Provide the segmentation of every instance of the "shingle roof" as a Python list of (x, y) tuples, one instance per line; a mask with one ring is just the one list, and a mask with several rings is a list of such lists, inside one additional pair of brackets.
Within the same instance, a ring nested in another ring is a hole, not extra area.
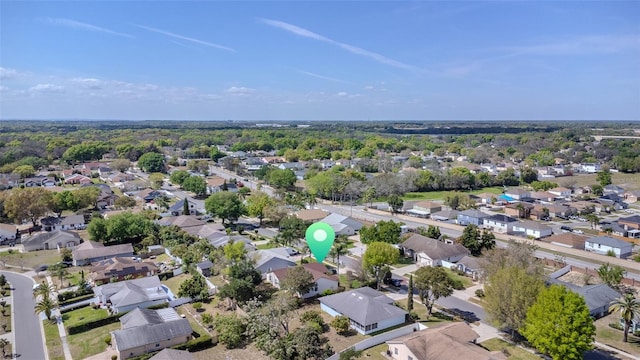
[[(318, 263), (308, 263), (301, 266), (313, 276), (314, 282), (322, 278), (332, 280), (337, 282), (338, 278), (335, 276), (329, 274), (325, 265)], [(288, 275), (288, 271), (293, 268), (284, 268), (273, 271), (274, 275), (282, 282)]]
[(84, 224), (85, 220), (84, 215), (72, 215), (64, 218), (60, 221), (60, 225), (69, 225)]
[(154, 263), (148, 262), (138, 262), (126, 257), (116, 257), (114, 258), (107, 259), (94, 263), (91, 269), (91, 276), (94, 280), (99, 279), (110, 278), (114, 276), (123, 276), (141, 274), (145, 275), (150, 272), (155, 272), (158, 270)]
[(106, 257), (127, 256), (133, 253), (133, 248), (131, 244), (121, 244), (108, 246), (104, 246), (98, 243), (90, 242), (90, 244), (98, 244), (103, 246), (82, 247), (84, 244), (77, 247), (73, 250), (73, 255), (74, 259), (79, 260), (89, 259), (102, 257)]
[[(201, 226), (207, 223), (198, 219), (194, 216), (188, 215), (181, 215), (177, 216), (166, 217), (158, 221), (159, 224), (165, 226), (175, 225), (182, 229), (190, 227)], [(181, 207), (178, 208), (181, 209)]]
[(324, 304), (362, 325), (369, 325), (383, 321), (387, 319), (395, 318), (407, 314), (407, 312), (393, 304), (393, 300), (382, 293), (369, 287), (365, 287), (319, 298), (319, 301)]
[(76, 233), (63, 230), (55, 230), (50, 232), (42, 232), (32, 236), (22, 242), (22, 244), (28, 247), (32, 245), (40, 245), (46, 242), (52, 241), (59, 242), (63, 243), (71, 241), (75, 241), (79, 242), (82, 238)]
[(492, 215), (485, 219), (492, 221), (504, 223), (509, 223), (518, 221), (518, 220), (512, 217), (506, 215), (500, 214), (496, 214)]
[(588, 242), (609, 246), (619, 248), (624, 248), (629, 247), (632, 245), (631, 244), (623, 240), (621, 240), (614, 238), (606, 236), (601, 236), (597, 237), (594, 237), (587, 240)]
[(459, 255), (465, 255), (469, 253), (467, 249), (460, 244), (449, 244), (417, 234), (413, 234), (401, 244), (402, 247), (407, 248), (416, 252), (421, 252), (426, 254), (432, 259), (440, 259), (453, 257)]
[(193, 360), (193, 356), (188, 351), (184, 350), (177, 350), (169, 348), (165, 348), (149, 359), (150, 360)]
[(140, 303), (149, 300), (155, 300), (168, 298), (167, 293), (161, 288), (161, 284), (158, 276), (151, 276), (137, 279), (111, 283), (99, 286), (93, 288), (94, 293), (99, 296), (103, 295), (111, 299), (112, 304), (116, 307), (120, 307)]
[(470, 209), (459, 212), (458, 216), (464, 216), (481, 219), (489, 217), (490, 215), (476, 209)]
[[(135, 309), (121, 318), (123, 329), (112, 332), (118, 350), (122, 351), (145, 345), (152, 344), (182, 336), (186, 337), (193, 331), (187, 319), (180, 318), (176, 313), (177, 319), (166, 319), (159, 311), (149, 310)], [(172, 310), (175, 314), (175, 309), (169, 308), (164, 310)]]
[(560, 234), (555, 234), (549, 237), (545, 240), (549, 242), (554, 242), (568, 245), (574, 247), (576, 247), (584, 249), (584, 244), (588, 237), (571, 233), (564, 233)]

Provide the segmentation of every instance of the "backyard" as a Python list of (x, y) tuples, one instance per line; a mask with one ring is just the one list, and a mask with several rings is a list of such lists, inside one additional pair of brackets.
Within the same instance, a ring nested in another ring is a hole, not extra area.
[(44, 250), (21, 253), (17, 251), (10, 250), (6, 251), (0, 252), (0, 263), (4, 265), (4, 264), (16, 266), (29, 270), (43, 264), (50, 265), (61, 261), (61, 257), (57, 250)]
[(537, 360), (541, 359), (541, 357), (524, 349), (523, 349), (498, 338), (495, 338), (484, 341), (480, 345), (484, 347), (490, 351), (500, 351), (506, 355), (507, 355), (509, 360)]
[(627, 343), (623, 342), (623, 331), (609, 327), (609, 323), (616, 323), (620, 317), (615, 314), (611, 314), (595, 321), (596, 329), (596, 341), (631, 354), (640, 354), (640, 337), (629, 334)]
[(103, 352), (107, 349), (107, 345), (105, 342), (105, 338), (109, 337), (111, 331), (120, 329), (120, 322), (113, 323), (84, 332), (67, 336), (67, 340), (70, 346), (73, 359), (84, 359), (90, 356)]
[[(417, 200), (443, 200), (446, 194), (451, 191), (431, 191), (429, 192), (409, 192), (405, 194), (402, 198), (406, 201)], [(488, 187), (486, 188), (464, 192), (461, 193), (470, 194), (476, 194), (485, 193), (500, 194), (504, 191), (502, 187)]]

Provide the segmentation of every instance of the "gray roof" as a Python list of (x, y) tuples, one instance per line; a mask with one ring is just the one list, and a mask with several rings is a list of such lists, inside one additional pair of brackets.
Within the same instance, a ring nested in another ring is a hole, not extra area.
[(289, 267), (296, 266), (295, 262), (287, 259), (279, 254), (275, 252), (270, 251), (271, 249), (265, 250), (257, 250), (249, 254), (249, 258), (253, 259), (255, 262), (255, 268), (263, 273)]
[(174, 308), (167, 308), (155, 310), (137, 308), (122, 316), (120, 319), (122, 329), (123, 329), (147, 325), (160, 324), (165, 322), (178, 320), (181, 318)]
[(150, 360), (193, 360), (193, 356), (188, 351), (184, 350), (177, 350), (169, 348), (165, 348), (149, 359)]
[(464, 265), (467, 268), (474, 270), (478, 270), (481, 268), (480, 263), (478, 258), (477, 257), (467, 256), (469, 255), (465, 256), (456, 263)]
[(106, 296), (110, 300), (114, 307), (122, 307), (141, 303), (152, 300), (168, 299), (168, 294), (162, 288), (158, 276), (148, 277), (107, 284), (93, 288), (94, 293), (98, 296), (102, 295)]
[(579, 294), (583, 296), (588, 307), (590, 311), (592, 311), (604, 307), (608, 308), (610, 303), (620, 297), (620, 294), (606, 284), (599, 284), (597, 285), (591, 285), (585, 286), (572, 290)]
[(495, 214), (485, 218), (491, 221), (503, 223), (509, 223), (518, 221), (518, 220), (512, 217), (506, 215), (500, 214)]
[[(114, 331), (113, 335), (117, 349), (121, 351), (159, 342), (178, 337), (190, 335), (193, 331), (188, 320), (177, 316), (177, 319), (164, 319), (161, 315), (145, 313), (155, 311), (151, 310), (137, 311), (142, 309), (136, 309), (121, 318), (123, 325), (123, 329)], [(129, 322), (130, 327), (125, 327), (125, 321)], [(171, 310), (176, 311), (170, 308), (160, 310)]]
[(60, 225), (68, 225), (85, 224), (85, 220), (84, 215), (72, 215), (64, 218), (60, 221)]
[(213, 264), (210, 260), (206, 260), (197, 264), (195, 265), (202, 270), (206, 269), (210, 269), (213, 265)]
[(80, 260), (96, 258), (103, 257), (116, 257), (129, 256), (133, 254), (133, 248), (131, 244), (121, 244), (108, 246), (104, 246), (101, 243), (89, 242), (95, 246), (89, 247), (84, 245), (87, 243), (84, 243), (76, 247), (73, 251), (73, 256), (75, 260)]
[(460, 213), (456, 210), (447, 209), (449, 210), (442, 210), (431, 214), (431, 218), (436, 219), (444, 219), (446, 220), (457, 219), (458, 213)]
[(448, 258), (459, 255), (465, 255), (470, 252), (465, 247), (460, 244), (449, 244), (417, 234), (413, 234), (401, 244), (401, 246), (419, 253), (424, 253), (432, 259), (441, 259)]
[(247, 238), (243, 236), (239, 235), (235, 235), (229, 236), (226, 235), (215, 239), (209, 239), (209, 243), (216, 247), (220, 247), (225, 245), (230, 242), (244, 242), (246, 250), (253, 250), (255, 247), (251, 241)]
[(543, 231), (544, 230), (550, 230), (552, 229), (548, 226), (535, 221), (527, 220), (523, 220), (514, 225), (514, 227), (517, 227), (526, 229)]
[(393, 305), (394, 301), (382, 293), (369, 287), (365, 287), (319, 298), (320, 302), (346, 316), (350, 319), (357, 322), (362, 325), (369, 325), (407, 314), (405, 310)]
[(632, 248), (632, 245), (626, 241), (606, 236), (600, 236), (596, 237), (590, 238), (585, 241), (592, 243), (593, 243), (619, 248)]
[(321, 221), (333, 226), (334, 225), (342, 224), (350, 227), (357, 231), (358, 231), (362, 228), (363, 224), (358, 221), (346, 216), (334, 213), (333, 213), (321, 220)]
[(81, 238), (77, 233), (67, 231), (63, 230), (55, 230), (50, 232), (42, 232), (32, 236), (27, 239), (22, 241), (22, 244), (27, 247), (44, 244), (46, 242), (50, 242), (52, 241), (62, 243), (70, 242), (71, 241), (80, 242)]
[(468, 217), (482, 219), (490, 216), (490, 215), (476, 209), (467, 209), (469, 210), (465, 210), (458, 213), (458, 217), (461, 216), (466, 216)]

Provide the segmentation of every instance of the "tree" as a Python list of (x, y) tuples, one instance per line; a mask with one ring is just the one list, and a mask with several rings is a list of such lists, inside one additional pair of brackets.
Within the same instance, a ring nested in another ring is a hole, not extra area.
[(543, 268), (540, 262), (537, 262), (534, 254), (538, 246), (525, 242), (520, 242), (509, 240), (507, 248), (494, 248), (486, 252), (485, 256), (479, 259), (482, 270), (482, 278), (487, 279), (499, 271), (507, 267), (515, 267), (524, 269), (527, 274), (535, 275), (542, 278), (543, 274)]
[(222, 191), (213, 194), (205, 200), (205, 208), (207, 212), (213, 216), (218, 217), (224, 222), (226, 220), (232, 223), (238, 219), (242, 215), (246, 214), (246, 208), (238, 196), (238, 195), (232, 192), (226, 192)]
[(363, 353), (363, 350), (355, 350), (354, 346), (349, 348), (341, 352), (339, 356), (339, 360), (352, 360), (357, 359), (361, 357)]
[(391, 209), (392, 213), (392, 214), (396, 214), (401, 211), (404, 204), (404, 203), (403, 199), (397, 194), (390, 194), (388, 198), (388, 203)]
[(287, 216), (280, 220), (279, 225), (279, 233), (274, 240), (278, 243), (284, 246), (290, 246), (298, 242), (298, 240), (304, 236), (308, 224), (301, 219), (295, 216)]
[(163, 155), (155, 152), (149, 152), (140, 156), (137, 163), (139, 168), (143, 171), (149, 173), (160, 173), (164, 172), (165, 168), (165, 159)]
[(617, 299), (611, 302), (609, 312), (618, 312), (624, 323), (624, 328), (623, 341), (628, 343), (628, 337), (629, 329), (634, 319), (639, 318), (640, 316), (640, 302), (632, 293), (628, 293)]
[(348, 317), (341, 315), (337, 315), (339, 316), (334, 317), (330, 324), (336, 331), (339, 335), (344, 335), (348, 333), (350, 329), (350, 321)]
[(45, 313), (46, 319), (51, 319), (52, 312), (57, 306), (57, 302), (52, 298), (50, 294), (40, 296), (42, 297), (37, 301), (34, 307), (35, 313)]
[(190, 215), (191, 213), (188, 199), (186, 197), (183, 202), (183, 214), (186, 215)]
[(178, 170), (171, 172), (170, 179), (171, 183), (179, 186), (182, 187), (184, 181), (191, 176), (189, 172), (185, 170)]
[(419, 268), (416, 272), (416, 277), (414, 285), (418, 292), (422, 303), (427, 307), (428, 313), (428, 317), (432, 315), (433, 304), (441, 297), (446, 297), (452, 295), (454, 288), (454, 283), (443, 267), (432, 267), (428, 266)]
[(408, 284), (408, 288), (407, 293), (408, 293), (407, 306), (407, 312), (411, 313), (413, 310), (414, 302), (413, 295), (414, 297), (413, 291), (414, 293), (413, 275), (411, 273), (410, 276)]
[(479, 256), (482, 252), (483, 248), (489, 250), (495, 247), (495, 235), (487, 229), (481, 231), (476, 225), (470, 224), (464, 229), (462, 234), (458, 241), (470, 251), (473, 256)]
[(292, 188), (295, 183), (297, 178), (294, 172), (290, 169), (272, 169), (268, 174), (268, 183), (273, 186), (277, 188), (281, 188), (285, 189)]
[(51, 265), (48, 269), (49, 273), (54, 276), (58, 277), (60, 282), (60, 287), (63, 287), (63, 280), (65, 276), (69, 274), (64, 264), (58, 263), (59, 264)]
[[(337, 268), (336, 272), (339, 276), (340, 271), (340, 257), (345, 256), (349, 253), (347, 240), (347, 236), (343, 235), (339, 235), (335, 240), (333, 245), (330, 250), (329, 254), (332, 258), (335, 263)], [(338, 278), (338, 286), (339, 284), (339, 277)]]
[(389, 243), (381, 242), (373, 242), (368, 245), (366, 250), (363, 255), (363, 259), (364, 267), (375, 275), (377, 289), (380, 289), (380, 282), (384, 274), (383, 271), (387, 266), (397, 262), (399, 257), (399, 251)]
[(597, 271), (599, 276), (602, 280), (605, 283), (609, 286), (615, 289), (618, 289), (625, 274), (625, 270), (621, 266), (615, 265), (611, 265), (607, 263), (600, 266)]
[(71, 248), (65, 247), (60, 250), (61, 261), (65, 262), (69, 262), (73, 260), (73, 254)]
[(155, 173), (150, 174), (148, 178), (149, 181), (151, 186), (154, 190), (157, 190), (161, 188), (164, 182), (165, 177), (162, 173), (158, 172), (153, 172)]
[(31, 187), (27, 188), (19, 188), (11, 190), (4, 200), (4, 212), (17, 223), (21, 223), (25, 220), (30, 220), (35, 227), (38, 220), (48, 213), (53, 204), (53, 193), (41, 187)]
[(191, 278), (184, 281), (180, 284), (179, 290), (177, 295), (180, 297), (187, 297), (191, 298), (195, 300), (202, 300), (208, 298), (209, 294), (207, 285), (204, 277), (200, 274), (196, 272), (197, 273), (193, 273)]
[(264, 210), (268, 207), (274, 205), (274, 201), (270, 196), (265, 193), (261, 191), (257, 191), (250, 196), (247, 200), (247, 211), (249, 216), (256, 217), (259, 219), (259, 226), (262, 226), (262, 221), (264, 217)]
[(313, 275), (302, 266), (295, 266), (297, 267), (292, 267), (287, 270), (286, 276), (280, 284), (280, 288), (289, 291), (293, 294), (297, 294), (298, 296), (302, 296), (310, 291), (316, 284), (314, 280)]
[(235, 348), (239, 346), (243, 343), (245, 338), (244, 335), (246, 325), (242, 318), (238, 317), (238, 315), (234, 313), (227, 315), (223, 315), (217, 314), (213, 322), (220, 342), (224, 344), (227, 349)]
[(436, 226), (430, 225), (429, 225), (427, 230), (426, 232), (426, 236), (433, 239), (440, 239), (441, 235), (440, 228)]
[(369, 207), (373, 206), (372, 205), (373, 200), (375, 200), (376, 196), (376, 189), (373, 187), (369, 187), (364, 191), (363, 196), (363, 198), (362, 198), (365, 203), (369, 203)]
[(136, 201), (132, 197), (124, 195), (117, 198), (114, 203), (115, 206), (120, 209), (132, 208), (136, 206)]
[(484, 307), (492, 322), (498, 327), (511, 330), (513, 336), (522, 326), (525, 320), (527, 311), (534, 302), (544, 285), (542, 278), (535, 274), (529, 274), (524, 267), (512, 266), (506, 266), (489, 275), (484, 290)]
[(186, 178), (182, 184), (183, 189), (193, 192), (195, 196), (200, 197), (206, 195), (207, 189), (206, 183), (205, 179), (200, 176), (191, 176)]
[(520, 179), (522, 183), (529, 184), (534, 183), (532, 182), (537, 181), (538, 175), (536, 170), (530, 167), (526, 167), (523, 169), (521, 169), (521, 172)]
[(16, 167), (13, 171), (13, 173), (19, 175), (21, 179), (23, 179), (34, 175), (35, 174), (35, 170), (33, 166), (29, 165), (21, 165)]
[(228, 268), (228, 282), (219, 288), (219, 297), (229, 299), (231, 306), (233, 307), (238, 303), (244, 303), (255, 297), (256, 291), (255, 287), (262, 282), (261, 273), (254, 268), (253, 264), (246, 260), (232, 265)]
[(115, 159), (110, 163), (110, 167), (118, 171), (123, 172), (127, 171), (131, 166), (131, 161), (128, 159)]
[(561, 285), (554, 284), (547, 288), (543, 289), (536, 300), (527, 312), (525, 324), (521, 332), (534, 347), (539, 351), (550, 356), (554, 359), (582, 359), (584, 352), (591, 349), (595, 334), (595, 327), (584, 298), (578, 294)]
[(596, 181), (603, 187), (612, 184), (612, 178), (610, 170), (607, 168), (603, 168), (602, 171), (598, 172), (596, 175)]
[(392, 220), (380, 221), (371, 226), (363, 226), (360, 231), (361, 243), (368, 244), (374, 242), (385, 242), (395, 244), (400, 242), (401, 229), (402, 223), (399, 223)]
[(225, 157), (227, 154), (221, 151), (215, 146), (211, 146), (209, 154), (210, 158), (215, 162), (216, 162), (221, 158)]
[(245, 259), (247, 252), (244, 242), (240, 241), (234, 242), (236, 241), (230, 241), (223, 247), (223, 251), (225, 258), (227, 258), (231, 264), (235, 264), (240, 262)]

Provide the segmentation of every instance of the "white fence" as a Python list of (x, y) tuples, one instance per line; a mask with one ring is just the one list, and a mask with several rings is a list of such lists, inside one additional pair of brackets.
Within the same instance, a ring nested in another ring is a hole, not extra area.
[[(419, 323), (415, 323), (409, 325), (386, 332), (372, 337), (356, 343), (353, 347), (356, 351), (363, 350), (367, 349), (392, 339), (409, 334), (415, 331), (426, 329), (426, 326)], [(326, 359), (327, 360), (338, 360), (340, 353), (337, 353)]]

